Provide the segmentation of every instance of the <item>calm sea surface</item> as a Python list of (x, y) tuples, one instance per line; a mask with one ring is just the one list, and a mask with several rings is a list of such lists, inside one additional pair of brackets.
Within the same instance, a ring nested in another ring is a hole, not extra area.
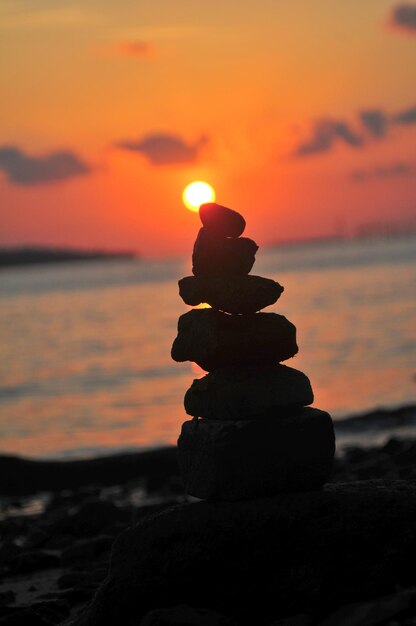
[[(190, 363), (178, 364), (171, 361), (170, 352), (179, 316), (189, 309), (178, 296), (177, 279), (190, 273), (189, 262), (180, 259), (165, 261), (114, 261), (47, 265), (5, 269), (0, 272), (0, 321), (1, 343), (0, 376), (0, 451), (38, 457), (79, 457), (176, 442), (185, 415), (182, 402), (185, 391), (202, 372)], [(282, 313), (298, 327), (299, 355), (285, 363), (304, 371), (310, 377), (315, 394), (315, 405), (331, 412), (335, 420), (378, 407), (393, 407), (416, 401), (416, 238), (410, 238), (301, 245), (259, 251), (254, 273), (274, 278), (284, 285), (285, 291), (278, 303), (266, 310)], [(361, 440), (370, 443), (381, 435), (370, 431), (359, 434)], [(405, 434), (416, 436), (416, 425), (408, 426)]]

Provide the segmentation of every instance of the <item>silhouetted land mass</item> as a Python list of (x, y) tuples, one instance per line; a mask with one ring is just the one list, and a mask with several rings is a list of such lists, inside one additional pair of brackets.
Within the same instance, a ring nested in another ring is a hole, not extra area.
[(146, 485), (149, 480), (152, 485), (161, 486), (173, 475), (177, 472), (176, 451), (174, 447), (168, 447), (134, 453), (117, 454), (93, 459), (68, 461), (27, 459), (10, 455), (0, 455), (0, 496), (9, 495), (19, 496), (44, 491), (59, 491), (65, 489), (77, 489), (86, 484), (99, 484), (103, 486), (121, 484), (138, 477), (146, 479)]
[(19, 247), (17, 248), (6, 248), (0, 249), (0, 268), (4, 267), (20, 265), (35, 264), (58, 263), (76, 261), (111, 260), (115, 259), (129, 259), (138, 258), (135, 253), (128, 251), (116, 251), (110, 252), (99, 250), (83, 250), (68, 248), (28, 247)]

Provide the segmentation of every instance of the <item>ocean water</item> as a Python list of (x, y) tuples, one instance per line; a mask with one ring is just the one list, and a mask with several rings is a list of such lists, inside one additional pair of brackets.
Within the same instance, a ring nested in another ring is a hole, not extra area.
[[(204, 373), (191, 363), (177, 364), (170, 359), (170, 347), (176, 334), (177, 318), (189, 309), (178, 296), (177, 279), (190, 273), (190, 260), (174, 259), (159, 261), (121, 260), (7, 268), (0, 271), (0, 452), (40, 458), (75, 458), (175, 443), (184, 419), (183, 396), (193, 379)], [(330, 411), (335, 421), (380, 407), (395, 407), (416, 402), (416, 238), (327, 242), (259, 250), (253, 273), (271, 277), (286, 287), (279, 301), (267, 310), (283, 314), (297, 326), (299, 354), (285, 363), (307, 373), (315, 393), (314, 406)], [(416, 437), (416, 424), (392, 424), (388, 430), (372, 426), (355, 433), (361, 443), (370, 444), (392, 434)]]

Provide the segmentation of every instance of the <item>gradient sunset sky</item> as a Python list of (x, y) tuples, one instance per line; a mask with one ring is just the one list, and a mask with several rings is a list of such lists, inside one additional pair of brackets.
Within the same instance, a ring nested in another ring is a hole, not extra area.
[(0, 4), (1, 93), (0, 150), (0, 245), (37, 244), (135, 250), (152, 256), (188, 253), (199, 226), (198, 215), (187, 210), (182, 203), (182, 190), (192, 180), (205, 180), (215, 187), (218, 202), (244, 213), (248, 225), (246, 234), (262, 245), (278, 240), (354, 231), (358, 225), (375, 220), (409, 220), (416, 214), (416, 4), (379, 0), (157, 0), (3, 0)]

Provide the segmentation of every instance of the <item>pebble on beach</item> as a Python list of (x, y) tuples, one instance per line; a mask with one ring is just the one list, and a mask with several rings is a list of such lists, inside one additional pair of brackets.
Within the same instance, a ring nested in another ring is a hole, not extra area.
[[(0, 588), (1, 615), (12, 623), (31, 619), (30, 626), (36, 622), (37, 616), (56, 613), (55, 623), (61, 623), (71, 612), (73, 619), (63, 623), (73, 626), (85, 626), (84, 618), (74, 619), (82, 607), (86, 611), (100, 583), (108, 576), (110, 536), (114, 537), (125, 528), (136, 525), (139, 520), (154, 520), (156, 513), (165, 510), (172, 511), (172, 504), (186, 501), (182, 486), (177, 492), (178, 486), (170, 473), (178, 471), (172, 458), (177, 452), (174, 446), (151, 452), (151, 464), (147, 452), (136, 453), (137, 462), (129, 465), (129, 482), (116, 470), (122, 459), (117, 455), (103, 460), (100, 466), (100, 473), (106, 484), (111, 475), (114, 483), (121, 481), (118, 488), (107, 489), (102, 484), (103, 496), (120, 507), (116, 515), (114, 508), (97, 504), (96, 511), (103, 510), (102, 527), (95, 523), (86, 525), (78, 523), (91, 508), (91, 495), (101, 487), (95, 483), (87, 488), (90, 482), (98, 480), (95, 474), (95, 460), (83, 460), (83, 487), (79, 483), (77, 491), (57, 491), (44, 511), (33, 516), (16, 514), (0, 521), (0, 560), (3, 566)], [(408, 626), (415, 621), (415, 600), (403, 611), (402, 593), (414, 599), (414, 568), (409, 568), (406, 580), (404, 563), (409, 551), (406, 541), (407, 533), (400, 530), (412, 528), (411, 504), (403, 486), (399, 490), (397, 481), (401, 479), (403, 485), (415, 483), (416, 475), (416, 440), (392, 438), (382, 445), (371, 447), (350, 447), (337, 455), (332, 472), (331, 482), (341, 483), (339, 501), (340, 507), (344, 498), (354, 500), (353, 491), (362, 487), (365, 493), (356, 506), (357, 529), (355, 538), (345, 534), (345, 529), (333, 528), (331, 524), (338, 524), (342, 518), (335, 510), (326, 527), (341, 555), (349, 563), (351, 548), (357, 546), (357, 550), (366, 550), (367, 544), (374, 541), (374, 532), (379, 537), (380, 549), (388, 558), (382, 580), (379, 569), (375, 581), (380, 581), (380, 588), (362, 589), (366, 577), (354, 578), (354, 571), (337, 566), (339, 562), (324, 551), (315, 554), (314, 567), (323, 568), (333, 559), (335, 578), (342, 577), (336, 596), (328, 591), (322, 595), (318, 606), (313, 609), (315, 618), (309, 616), (311, 626), (329, 617), (331, 626), (338, 625), (341, 612), (345, 617), (342, 623), (349, 626), (357, 612), (363, 612), (368, 604), (385, 620), (397, 614), (395, 623)], [(9, 500), (14, 508), (19, 500), (23, 511), (27, 498), (19, 496), (23, 485), (37, 484), (35, 489), (50, 489), (49, 476), (58, 472), (54, 461), (35, 461), (19, 466), (21, 484), (12, 480), (15, 466), (13, 457), (0, 457), (2, 472), (8, 477), (7, 492), (17, 494)], [(270, 597), (266, 594), (251, 623), (259, 623), (264, 617), (264, 608), (269, 602), (270, 612), (266, 625), (292, 624), (292, 617), (283, 619), (283, 615), (294, 615), (300, 611), (299, 602), (302, 597), (311, 601), (307, 591), (315, 579), (309, 558), (306, 553), (299, 570), (310, 576), (308, 585), (299, 587), (293, 576), (287, 580), (286, 589), (296, 604), (283, 612), (281, 601), (276, 602), (276, 587), (271, 588)], [(293, 508), (292, 522), (297, 524), (302, 500), (308, 498), (312, 508), (306, 515), (303, 531), (293, 531), (293, 546), (302, 539), (302, 534), (316, 532), (332, 510), (323, 495), (337, 486), (330, 485), (310, 494), (279, 495), (278, 500), (285, 497)], [(152, 476), (163, 468), (159, 490), (163, 484), (164, 499), (155, 504), (146, 499), (135, 502), (133, 507), (120, 503), (120, 493), (135, 492), (134, 479), (142, 481), (144, 467)], [(150, 547), (149, 558), (156, 572), (152, 598), (146, 611), (162, 606), (161, 589), (171, 590), (174, 579), (165, 579), (169, 572), (160, 569), (156, 571), (157, 563), (166, 563), (165, 547), (161, 547), (161, 536), (155, 536), (154, 547)], [(349, 422), (374, 420), (378, 423), (383, 420), (400, 424), (415, 420), (416, 406), (406, 406), (352, 417)], [(265, 557), (269, 554), (270, 540), (266, 534), (262, 545), (260, 523), (271, 529), (265, 520), (270, 520), (272, 499), (262, 500), (256, 499), (251, 506), (257, 527), (253, 529), (253, 538), (258, 537), (260, 548)], [(10, 564), (17, 555), (34, 549), (40, 556), (32, 561), (37, 570), (13, 575)], [(178, 545), (178, 555), (189, 543), (189, 527), (201, 533), (201, 546), (210, 527), (203, 510), (193, 525), (191, 521), (183, 533), (183, 545)], [(212, 538), (222, 537), (229, 524), (229, 516), (239, 503), (212, 504), (215, 520), (224, 506), (229, 508), (219, 529), (212, 527)], [(53, 570), (43, 569), (41, 554), (46, 549), (60, 555), (61, 566)], [(128, 609), (114, 597), (113, 611), (126, 611), (134, 626), (140, 623), (141, 607)], [(200, 597), (199, 607), (207, 606), (221, 614), (225, 610), (213, 592)], [(184, 602), (194, 606), (195, 598), (182, 593), (186, 587), (180, 578), (175, 593), (175, 603)], [(275, 545), (282, 545), (281, 530), (290, 528), (285, 507)], [(374, 516), (373, 526), (369, 525), (374, 502), (385, 494), (385, 510), (380, 506)], [(404, 523), (402, 527), (391, 525), (392, 501), (396, 492), (399, 496), (393, 508), (397, 509), (397, 522)], [(261, 556), (253, 564), (257, 572), (269, 571)], [(400, 538), (393, 551), (386, 552), (386, 541), (392, 540), (395, 536)], [(193, 566), (191, 558), (180, 562), (196, 568), (200, 565), (199, 556)], [(78, 560), (67, 566), (62, 562), (73, 555)], [(364, 565), (372, 562), (380, 551), (371, 552), (371, 561), (363, 561)], [(348, 581), (349, 596), (339, 595), (344, 589)], [(405, 591), (395, 592), (398, 580)], [(65, 552), (73, 546), (79, 554)], [(317, 503), (322, 496), (324, 498), (321, 510)], [(383, 594), (390, 592), (396, 594), (384, 599)], [(4, 507), (9, 498), (2, 493)], [(351, 512), (349, 504), (345, 509), (348, 518)], [(361, 572), (361, 555), (356, 561)], [(302, 611), (311, 612), (313, 608), (305, 606)], [(122, 626), (127, 626), (128, 622), (123, 615)], [(73, 465), (65, 460), (69, 472)], [(246, 579), (242, 573), (238, 586)], [(375, 478), (388, 480), (364, 482)], [(236, 592), (241, 600), (241, 586)], [(219, 559), (219, 570), (225, 566)], [(375, 563), (376, 568), (384, 561), (380, 560)], [(146, 466), (140, 460), (147, 457)], [(246, 522), (245, 512), (240, 521)], [(237, 553), (243, 557), (247, 550)], [(180, 510), (188, 511), (189, 504)], [(311, 545), (306, 537), (305, 546)], [(275, 565), (280, 561), (272, 557)], [(297, 529), (303, 529), (300, 521)], [(368, 582), (375, 578), (369, 575)], [(241, 545), (246, 546), (244, 538)]]

